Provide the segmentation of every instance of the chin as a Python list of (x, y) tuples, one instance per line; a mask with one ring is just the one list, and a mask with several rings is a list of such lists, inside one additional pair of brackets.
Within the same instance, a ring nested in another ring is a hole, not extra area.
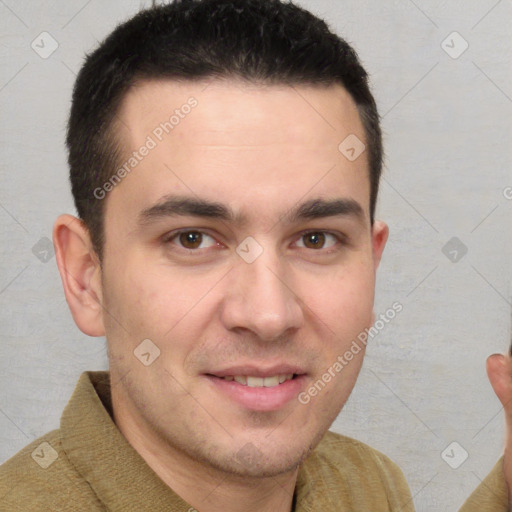
[[(239, 449), (234, 453), (227, 455), (227, 457), (215, 456), (210, 456), (204, 461), (216, 469), (234, 476), (256, 478), (270, 478), (291, 473), (296, 470), (303, 461), (309, 454), (316, 444), (309, 444), (306, 446), (298, 446), (284, 445), (277, 447), (270, 443), (265, 446), (263, 441), (263, 449), (261, 441), (248, 442), (241, 444)], [(258, 442), (260, 448), (256, 447), (256, 442)]]

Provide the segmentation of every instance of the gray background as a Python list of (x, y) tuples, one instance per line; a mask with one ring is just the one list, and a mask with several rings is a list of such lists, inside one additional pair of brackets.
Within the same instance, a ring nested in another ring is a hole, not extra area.
[[(383, 116), (387, 161), (377, 216), (390, 223), (391, 235), (380, 270), (375, 312), (382, 313), (398, 300), (404, 310), (372, 340), (357, 387), (332, 429), (359, 439), (386, 453), (401, 466), (409, 483), (417, 510), (455, 511), (495, 463), (502, 452), (504, 433), (502, 409), (484, 373), (487, 355), (506, 350), (510, 337), (512, 226), (512, 202), (503, 192), (512, 185), (511, 121), (512, 107), (511, 33), (512, 4), (510, 0), (433, 1), (411, 0), (300, 0), (301, 4), (323, 17), (355, 47), (372, 77), (373, 88)], [(68, 185), (64, 136), (72, 86), (84, 56), (120, 22), (150, 2), (84, 0), (54, 1), (0, 0), (0, 151), (0, 224), (1, 228), (0, 309), (1, 340), (0, 363), (0, 461), (6, 460), (30, 441), (57, 427), (60, 415), (82, 370), (107, 368), (104, 339), (84, 336), (75, 326), (64, 298), (54, 258), (46, 245), (55, 217), (62, 212), (75, 213)], [(60, 45), (53, 54), (44, 59), (30, 47), (46, 30)], [(442, 459), (441, 453), (453, 441), (459, 443), (450, 454), (452, 465), (467, 451), (470, 457), (456, 470)], [(459, 238), (454, 245), (442, 250), (453, 237)], [(466, 40), (469, 48), (459, 56)]]

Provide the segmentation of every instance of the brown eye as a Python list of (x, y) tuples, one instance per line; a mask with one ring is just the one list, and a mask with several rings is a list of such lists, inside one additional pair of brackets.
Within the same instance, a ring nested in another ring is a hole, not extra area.
[(221, 244), (212, 236), (202, 231), (198, 230), (189, 229), (187, 230), (176, 231), (164, 236), (162, 240), (170, 249), (175, 250), (183, 249), (189, 251), (189, 255), (195, 253), (198, 255), (203, 254), (206, 249), (220, 248)]
[(187, 249), (197, 249), (201, 245), (203, 238), (202, 233), (198, 232), (194, 232), (184, 232), (179, 235), (179, 241), (182, 246)]
[(325, 243), (326, 237), (324, 233), (318, 232), (320, 233), (309, 233), (303, 236), (305, 246), (308, 248), (315, 249), (322, 248)]
[(313, 249), (319, 251), (323, 249), (336, 249), (336, 245), (343, 245), (343, 238), (339, 235), (328, 232), (320, 231), (312, 231), (307, 233), (303, 233), (298, 242), (297, 242), (300, 247), (308, 249)]

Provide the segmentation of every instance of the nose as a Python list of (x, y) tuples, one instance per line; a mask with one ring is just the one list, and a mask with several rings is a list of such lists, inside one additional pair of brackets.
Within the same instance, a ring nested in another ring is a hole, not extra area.
[(227, 329), (237, 331), (248, 330), (263, 341), (274, 341), (288, 335), (302, 326), (304, 318), (301, 299), (297, 295), (297, 284), (293, 278), (291, 270), (287, 268), (285, 262), (280, 262), (277, 256), (266, 250), (254, 263), (247, 263), (241, 259), (236, 264), (233, 270), (229, 273), (221, 313), (222, 322)]

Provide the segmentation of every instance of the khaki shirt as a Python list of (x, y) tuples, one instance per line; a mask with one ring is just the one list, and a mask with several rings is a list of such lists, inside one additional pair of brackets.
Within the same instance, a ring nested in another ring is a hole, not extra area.
[[(0, 510), (8, 512), (50, 511), (54, 512), (95, 511), (144, 512), (148, 511), (189, 512), (195, 510), (160, 479), (126, 440), (113, 422), (108, 372), (85, 372), (81, 376), (74, 392), (62, 415), (60, 427), (30, 444), (0, 467)], [(294, 512), (379, 512), (390, 511), (413, 512), (413, 503), (408, 486), (400, 469), (384, 455), (359, 441), (328, 432), (300, 468), (294, 496)], [(462, 512), (507, 511), (507, 495), (500, 462), (463, 507)]]

